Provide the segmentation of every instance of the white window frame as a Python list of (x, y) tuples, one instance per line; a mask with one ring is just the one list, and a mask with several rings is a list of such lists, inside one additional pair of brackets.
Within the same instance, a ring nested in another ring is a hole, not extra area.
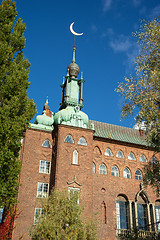
[[(37, 189), (37, 198), (44, 198), (48, 197), (49, 190), (49, 183), (46, 183), (38, 182)], [(44, 191), (45, 187), (45, 185), (48, 185), (47, 188), (47, 192)], [(42, 186), (42, 191), (39, 191), (39, 190)]]
[(77, 203), (79, 204), (79, 199), (80, 201), (79, 197), (80, 199), (80, 188), (72, 187), (68, 187), (69, 196), (69, 200), (70, 198), (71, 190), (73, 195), (75, 192), (78, 192), (79, 196), (78, 197)]
[[(51, 162), (49, 161), (44, 160), (40, 160), (39, 171), (39, 173), (48, 174), (50, 174), (51, 164)], [(47, 163), (49, 163), (49, 172), (47, 172)], [(44, 162), (44, 169), (43, 171), (43, 167), (42, 169), (43, 165), (40, 163)]]
[(72, 164), (77, 165), (78, 165), (78, 151), (76, 149), (73, 151), (73, 155)]
[(113, 154), (110, 148), (107, 148), (105, 152), (105, 156), (112, 157), (113, 155)]
[[(124, 154), (122, 150), (119, 150), (116, 155), (117, 159), (118, 158), (124, 159)], [(119, 154), (120, 152), (120, 156)]]
[[(43, 142), (42, 147), (48, 148), (51, 148), (51, 144), (49, 140), (50, 139), (47, 139)], [(44, 145), (46, 141), (47, 143), (48, 141), (48, 145), (46, 146)]]
[[(43, 213), (43, 209), (41, 208), (35, 208), (34, 219), (34, 224), (36, 225), (39, 218)], [(36, 214), (37, 211), (41, 212), (38, 214)]]
[[(115, 165), (114, 165), (111, 170), (111, 175), (114, 176), (119, 177), (119, 170), (117, 166)], [(113, 170), (113, 168), (114, 168), (114, 169)], [(116, 170), (115, 171), (115, 169), (116, 169)], [(112, 173), (113, 173), (113, 174), (112, 175)]]
[(128, 156), (128, 159), (131, 160), (136, 160), (135, 154), (132, 152), (130, 152)]
[[(99, 174), (102, 174), (102, 175), (107, 175), (107, 168), (106, 165), (103, 163), (100, 164), (100, 166), (99, 166)], [(100, 169), (102, 167), (102, 169)], [(103, 168), (104, 167), (104, 168)]]
[(81, 137), (78, 142), (78, 144), (83, 146), (87, 146), (87, 143), (85, 138), (83, 137)]
[[(127, 167), (125, 167), (123, 171), (123, 177), (127, 179), (131, 179), (131, 172), (129, 168)], [(127, 172), (124, 171), (127, 170)], [(128, 178), (128, 176), (129, 176), (129, 177)]]
[(72, 135), (68, 134), (65, 138), (64, 142), (67, 143), (75, 144), (74, 143), (74, 141)]

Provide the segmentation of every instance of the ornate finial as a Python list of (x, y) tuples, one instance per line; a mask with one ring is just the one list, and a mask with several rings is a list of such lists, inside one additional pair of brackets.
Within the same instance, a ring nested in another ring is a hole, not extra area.
[(48, 105), (48, 95), (46, 101), (45, 105)]
[(63, 81), (62, 85), (64, 85), (65, 77), (63, 75)]
[(81, 79), (83, 79), (83, 72), (81, 72)]
[(109, 139), (112, 139), (111, 132), (109, 134)]
[(72, 63), (75, 63), (75, 55), (76, 47), (74, 45), (73, 50), (73, 56)]

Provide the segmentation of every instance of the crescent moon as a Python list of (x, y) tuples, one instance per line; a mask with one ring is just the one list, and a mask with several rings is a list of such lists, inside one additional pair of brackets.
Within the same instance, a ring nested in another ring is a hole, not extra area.
[(83, 35), (83, 33), (77, 33), (73, 30), (73, 26), (74, 22), (70, 25), (70, 30), (72, 34), (78, 36)]

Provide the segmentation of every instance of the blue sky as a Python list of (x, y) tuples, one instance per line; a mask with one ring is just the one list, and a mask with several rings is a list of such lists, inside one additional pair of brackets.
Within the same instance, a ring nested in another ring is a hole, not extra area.
[(140, 18), (149, 21), (160, 14), (160, 4), (159, 0), (69, 0), (16, 0), (17, 6), (18, 16), (22, 18), (25, 23), (27, 28), (25, 32), (26, 42), (26, 46), (24, 50), (25, 57), (28, 58), (31, 64), (29, 79), (31, 83), (29, 90), (29, 97), (34, 99), (37, 106), (38, 114), (41, 114), (47, 95), (49, 99), (49, 105), (52, 111), (56, 113), (59, 109), (59, 105), (61, 100), (61, 85), (63, 78), (66, 74), (67, 66), (71, 63), (72, 59), (73, 36), (69, 29), (70, 24), (75, 21), (74, 30), (78, 32), (84, 32), (83, 36), (76, 38), (76, 62), (79, 66), (85, 80), (84, 87), (84, 106), (83, 111), (88, 114), (89, 119), (100, 121), (123, 126), (132, 127), (134, 122), (133, 118), (120, 121), (121, 117), (121, 108), (122, 98), (114, 91), (119, 82), (124, 81), (124, 76), (129, 76), (134, 73), (134, 59), (139, 50), (136, 40), (132, 35), (140, 26)]

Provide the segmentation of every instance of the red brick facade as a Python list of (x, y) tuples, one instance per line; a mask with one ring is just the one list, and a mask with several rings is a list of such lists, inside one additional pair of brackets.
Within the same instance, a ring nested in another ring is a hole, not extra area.
[[(22, 212), (15, 222), (15, 228), (13, 232), (13, 240), (16, 240), (23, 235), (23, 239), (27, 240), (30, 239), (29, 235), (29, 231), (34, 221), (35, 208), (41, 207), (41, 198), (37, 198), (37, 190), (38, 182), (45, 183), (49, 183), (49, 190), (54, 186), (59, 189), (62, 189), (71, 187), (80, 189), (80, 203), (85, 203), (85, 216), (90, 217), (94, 214), (98, 219), (99, 223), (99, 235), (101, 239), (116, 240), (117, 221), (116, 212), (116, 201), (119, 195), (126, 197), (130, 205), (138, 199), (137, 193), (140, 191), (140, 180), (135, 180), (135, 173), (137, 169), (143, 171), (144, 163), (139, 161), (141, 154), (144, 154), (149, 161), (153, 155), (153, 151), (139, 145), (120, 142), (110, 139), (94, 137), (94, 131), (92, 130), (63, 125), (59, 125), (51, 132), (31, 129), (27, 130), (23, 143), (21, 154), (22, 168), (20, 179), (21, 186), (20, 186), (18, 198), (19, 203), (18, 208)], [(50, 174), (39, 173), (40, 160), (51, 161), (51, 169)], [(149, 201), (148, 206), (154, 204), (157, 199), (151, 188), (144, 189), (141, 186), (141, 192), (147, 194)], [(99, 174), (99, 167), (101, 163), (105, 163), (107, 170), (107, 175)], [(131, 171), (131, 179), (122, 177), (125, 166)], [(112, 176), (111, 171), (114, 165), (118, 167), (120, 177)], [(75, 149), (78, 153), (78, 164), (73, 164), (73, 152)], [(51, 148), (42, 147), (43, 142), (47, 139), (49, 140), (52, 146)], [(81, 137), (84, 137), (88, 146), (80, 145), (77, 143)], [(67, 135), (71, 135), (73, 139), (74, 143), (63, 142)], [(105, 156), (105, 152), (108, 147), (113, 152), (113, 156)], [(124, 158), (117, 158), (116, 155), (119, 150), (123, 151)], [(136, 160), (129, 160), (128, 156), (130, 152), (134, 153)], [(91, 170), (94, 162), (96, 169), (95, 173)], [(130, 220), (129, 227), (133, 226), (132, 220)]]

